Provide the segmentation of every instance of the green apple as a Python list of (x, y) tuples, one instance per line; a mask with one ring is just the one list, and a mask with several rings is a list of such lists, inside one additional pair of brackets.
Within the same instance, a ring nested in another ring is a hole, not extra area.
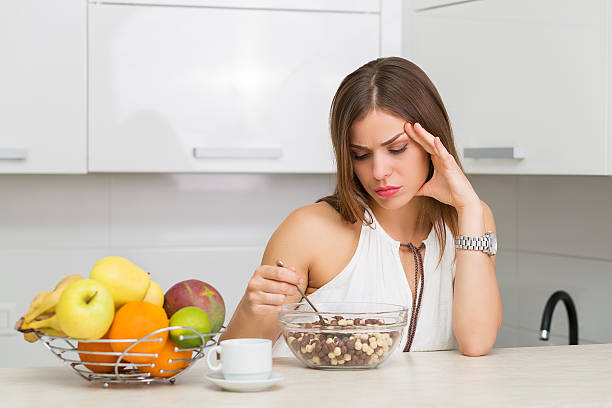
[(104, 336), (110, 327), (113, 320), (115, 311), (113, 299), (111, 292), (101, 283), (90, 279), (82, 279), (69, 284), (62, 293), (56, 307), (56, 314), (61, 330), (70, 337), (81, 339), (98, 339)]
[[(172, 315), (169, 322), (169, 327), (178, 326), (183, 326), (193, 328), (201, 334), (211, 333), (209, 319), (207, 313), (202, 309), (192, 306), (188, 306), (179, 310)], [(192, 336), (196, 334), (192, 330), (186, 329), (174, 329), (170, 331), (170, 338), (174, 344), (181, 348), (192, 348), (202, 346), (202, 341), (200, 337), (180, 340), (180, 336)], [(208, 336), (204, 339), (207, 341), (212, 337)]]
[(151, 281), (148, 274), (139, 267), (127, 259), (117, 256), (110, 256), (100, 259), (94, 266), (90, 274), (89, 278), (103, 284), (111, 293), (113, 297), (116, 310), (127, 303), (134, 301), (142, 301), (147, 293)]
[(163, 307), (164, 301), (164, 294), (162, 288), (155, 282), (151, 280), (149, 288), (142, 301), (151, 303), (158, 306)]

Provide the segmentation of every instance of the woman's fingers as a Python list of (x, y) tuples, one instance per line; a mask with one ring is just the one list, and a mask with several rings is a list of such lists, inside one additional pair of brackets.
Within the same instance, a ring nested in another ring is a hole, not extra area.
[(417, 141), (431, 156), (435, 167), (440, 167), (453, 168), (456, 163), (453, 156), (448, 152), (439, 137), (434, 136), (428, 132), (418, 123), (416, 123), (412, 126), (407, 122), (408, 126), (414, 135), (413, 139)]
[(278, 293), (270, 293), (264, 292), (258, 291), (260, 292), (253, 292), (250, 300), (252, 304), (274, 305), (279, 306), (285, 304), (286, 295)]
[(296, 271), (285, 267), (276, 267), (268, 266), (260, 268), (260, 275), (265, 279), (267, 279), (282, 282), (286, 282), (293, 285), (298, 285), (302, 283), (302, 279)]
[(255, 304), (254, 303), (251, 307), (251, 311), (257, 316), (268, 316), (273, 313), (277, 313), (281, 311), (281, 306), (279, 305), (256, 304)]
[(255, 315), (260, 316), (265, 316), (279, 312), (282, 305), (287, 303), (287, 299), (295, 297), (298, 293), (296, 286), (302, 283), (302, 279), (293, 266), (288, 268), (265, 265), (261, 265), (256, 270), (248, 284), (244, 299), (247, 303), (249, 310)]
[(425, 151), (433, 156), (437, 155), (437, 151), (436, 147), (434, 143), (434, 137), (427, 132), (416, 122), (414, 126), (407, 121), (404, 126), (405, 131), (409, 136), (410, 138), (414, 140), (422, 146)]
[(299, 282), (302, 280), (294, 268), (290, 269), (263, 265), (258, 268), (254, 276), (249, 283), (247, 289), (251, 292), (262, 292), (286, 295), (295, 295), (298, 293), (295, 282)]
[(285, 282), (281, 282), (267, 279), (263, 279), (261, 285), (260, 289), (262, 292), (283, 294), (286, 295), (294, 295), (298, 293), (295, 285), (289, 284)]
[(256, 270), (248, 284), (245, 299), (251, 312), (257, 315), (266, 315), (279, 312), (281, 306), (287, 302), (288, 298), (294, 297), (299, 294), (295, 285), (303, 283), (301, 277), (293, 267), (280, 267), (265, 265), (261, 265)]

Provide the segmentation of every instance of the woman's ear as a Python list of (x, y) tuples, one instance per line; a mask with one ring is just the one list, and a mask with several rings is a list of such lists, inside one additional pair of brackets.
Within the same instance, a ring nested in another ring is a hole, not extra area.
[(427, 182), (433, 177), (434, 169), (433, 163), (430, 155), (428, 155), (429, 159), (429, 166), (428, 175), (426, 181)]

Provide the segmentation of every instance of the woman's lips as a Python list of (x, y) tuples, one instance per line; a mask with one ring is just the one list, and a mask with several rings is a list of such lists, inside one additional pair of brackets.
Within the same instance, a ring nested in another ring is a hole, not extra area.
[(382, 197), (386, 197), (391, 196), (398, 192), (401, 187), (389, 186), (390, 187), (386, 187), (378, 188), (375, 190), (378, 195)]

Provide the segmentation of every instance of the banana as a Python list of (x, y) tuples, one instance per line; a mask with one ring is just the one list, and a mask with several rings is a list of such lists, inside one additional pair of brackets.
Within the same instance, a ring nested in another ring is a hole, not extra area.
[(61, 337), (68, 337), (68, 335), (64, 332), (55, 328), (45, 327), (38, 329), (38, 331), (42, 333), (50, 336)]
[(34, 298), (28, 310), (15, 324), (15, 330), (23, 332), (23, 339), (31, 343), (35, 343), (38, 339), (32, 331), (37, 331), (52, 336), (67, 337), (65, 333), (60, 329), (59, 322), (55, 313), (55, 308), (64, 289), (72, 283), (84, 278), (81, 275), (75, 274), (66, 277), (57, 283), (52, 291), (43, 291), (38, 293)]
[(32, 332), (26, 332), (28, 333), (23, 333), (24, 340), (29, 341), (27, 342), (33, 343), (37, 341), (38, 339), (34, 333)]
[[(25, 327), (20, 327), (18, 330), (22, 331), (24, 339), (25, 340), (31, 343), (37, 342), (38, 338), (33, 332), (35, 330), (43, 334), (59, 337), (68, 337), (64, 332), (58, 329), (58, 325), (56, 319), (54, 319), (55, 314), (51, 315), (46, 315), (35, 323), (26, 324)], [(37, 326), (42, 326), (47, 325), (52, 327), (34, 327)], [(19, 321), (15, 328), (22, 323)]]
[(41, 315), (39, 320), (34, 320), (28, 323), (22, 323), (21, 330), (26, 330), (31, 329), (43, 332), (44, 333), (46, 329), (51, 329), (57, 331), (61, 331), (58, 319), (56, 313)]
[(34, 312), (40, 309), (41, 306), (43, 302), (52, 292), (53, 291), (42, 291), (37, 294), (32, 301), (30, 307), (24, 316), (23, 315), (24, 320), (30, 321), (34, 319), (35, 317), (34, 315), (32, 318), (33, 312)]
[(37, 336), (31, 332), (35, 330), (44, 334), (61, 337), (68, 337), (60, 328), (59, 323), (55, 314), (55, 309), (61, 295), (67, 286), (74, 282), (84, 278), (78, 274), (72, 274), (59, 281), (53, 291), (44, 291), (40, 292), (34, 297), (28, 310), (15, 324), (15, 329), (22, 332), (25, 340), (29, 342), (37, 342)]
[(55, 312), (55, 308), (64, 289), (70, 284), (83, 278), (81, 275), (73, 274), (61, 280), (52, 292), (44, 291), (36, 295), (29, 309), (23, 317), (25, 323), (29, 323), (35, 320), (38, 316)]
[(22, 331), (22, 326), (24, 323), (24, 318), (22, 317), (15, 323), (14, 328), (14, 329), (18, 331)]

